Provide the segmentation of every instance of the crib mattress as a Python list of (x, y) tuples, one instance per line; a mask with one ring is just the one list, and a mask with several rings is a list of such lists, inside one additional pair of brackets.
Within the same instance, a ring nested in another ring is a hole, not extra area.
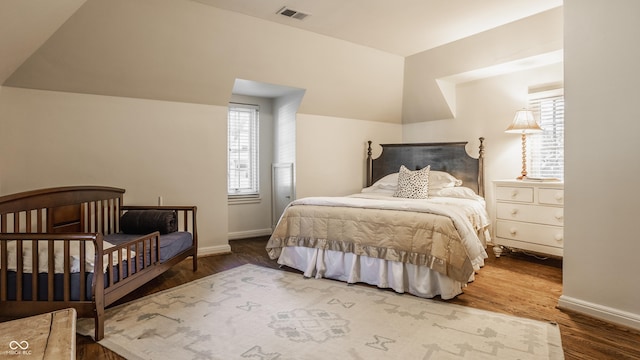
[[(174, 232), (160, 236), (160, 262), (162, 263), (170, 259), (189, 248), (193, 243), (193, 238), (191, 233), (187, 232)], [(84, 281), (86, 291), (85, 298), (91, 299), (91, 283), (93, 279), (93, 273), (85, 273), (85, 279), (80, 279), (80, 273), (70, 273), (70, 298), (75, 301), (80, 299), (80, 281)], [(104, 236), (104, 240), (114, 245), (119, 245), (140, 237), (140, 235), (118, 233)], [(33, 273), (23, 273), (22, 278), (22, 300), (30, 300), (33, 298), (32, 283)], [(64, 296), (64, 274), (54, 274), (54, 300), (63, 300)], [(47, 273), (38, 273), (38, 300), (46, 300), (48, 295), (48, 288)], [(14, 271), (7, 271), (7, 287), (9, 291), (7, 295), (7, 300), (16, 300), (16, 296), (15, 292), (17, 279), (17, 273)], [(121, 278), (119, 271), (120, 266), (116, 265), (113, 268), (114, 283)], [(128, 268), (126, 259), (123, 264), (123, 277), (128, 277)], [(105, 271), (105, 287), (108, 283), (108, 273)]]

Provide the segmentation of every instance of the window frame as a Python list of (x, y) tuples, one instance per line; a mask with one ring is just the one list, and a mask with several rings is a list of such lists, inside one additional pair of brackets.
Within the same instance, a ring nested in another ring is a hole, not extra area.
[[(564, 169), (565, 165), (564, 154), (564, 130), (565, 126), (564, 115), (564, 92), (562, 88), (545, 91), (529, 93), (528, 104), (543, 132), (529, 135), (527, 144), (530, 150), (529, 159), (530, 159), (529, 170), (530, 177), (551, 178), (556, 178), (560, 180), (564, 180)], [(555, 159), (545, 163), (544, 158), (552, 158)]]
[[(228, 110), (227, 124), (228, 128), (227, 133), (227, 194), (230, 202), (251, 202), (260, 199), (260, 178), (259, 145), (260, 123), (259, 118), (260, 106), (255, 104), (233, 103), (229, 103)], [(242, 180), (238, 180), (242, 172), (238, 167), (239, 164), (248, 161), (247, 167), (249, 184), (245, 186), (241, 185)], [(248, 128), (240, 129), (239, 121), (248, 121)], [(244, 145), (239, 143), (246, 139), (248, 150), (240, 152), (239, 151)], [(237, 131), (242, 131), (243, 134), (238, 135)], [(245, 119), (239, 118), (242, 113)], [(239, 186), (232, 188), (232, 184)], [(234, 162), (236, 168), (232, 169)], [(245, 115), (249, 115), (248, 120)], [(236, 180), (231, 179), (235, 176)], [(235, 156), (233, 153), (235, 149)]]

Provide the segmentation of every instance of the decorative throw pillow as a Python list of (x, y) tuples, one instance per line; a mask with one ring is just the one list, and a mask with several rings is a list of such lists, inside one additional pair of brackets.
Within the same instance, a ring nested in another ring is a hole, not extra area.
[(429, 194), (428, 192), (429, 188), (429, 179), (430, 165), (422, 169), (414, 171), (409, 170), (403, 165), (401, 165), (398, 180), (398, 187), (393, 197), (417, 199), (427, 199)]

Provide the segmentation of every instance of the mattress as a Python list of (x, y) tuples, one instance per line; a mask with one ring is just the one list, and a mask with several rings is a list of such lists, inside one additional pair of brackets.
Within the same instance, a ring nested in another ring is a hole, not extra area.
[[(160, 262), (162, 263), (170, 259), (189, 248), (193, 243), (193, 238), (191, 233), (187, 232), (175, 232), (160, 236)], [(93, 272), (87, 272), (82, 280), (79, 272), (72, 272), (70, 275), (70, 298), (75, 301), (80, 299), (80, 281), (85, 282), (86, 299), (91, 299), (91, 283), (93, 279)], [(31, 300), (33, 297), (32, 284), (33, 275), (30, 271), (22, 274), (22, 300)], [(119, 233), (104, 236), (104, 240), (109, 243), (115, 245), (119, 245), (140, 237), (140, 235)], [(48, 296), (48, 274), (45, 272), (39, 272), (38, 277), (38, 300), (46, 300)], [(64, 296), (64, 274), (57, 272), (54, 276), (54, 300), (63, 300)], [(16, 300), (16, 296), (15, 292), (17, 279), (17, 272), (10, 269), (7, 273), (7, 287), (9, 291), (7, 295), (7, 300)], [(117, 282), (119, 278), (128, 276), (129, 267), (126, 259), (122, 265), (122, 277), (120, 274), (120, 265), (114, 265), (113, 270), (114, 282)], [(105, 288), (109, 282), (108, 279), (108, 272), (105, 272)], [(149, 252), (147, 252), (147, 261), (149, 261)], [(138, 268), (143, 264), (139, 264)]]

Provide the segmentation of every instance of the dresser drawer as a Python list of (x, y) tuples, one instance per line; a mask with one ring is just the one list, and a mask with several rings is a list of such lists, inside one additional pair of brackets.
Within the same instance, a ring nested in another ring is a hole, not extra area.
[(562, 189), (540, 188), (538, 192), (538, 202), (542, 204), (560, 205), (564, 205), (564, 192)]
[(547, 206), (539, 206), (515, 203), (497, 203), (496, 214), (497, 219), (511, 220), (558, 226), (563, 226), (563, 208)]
[(501, 186), (496, 187), (496, 192), (495, 196), (498, 201), (511, 201), (531, 203), (533, 202), (533, 198), (534, 190), (532, 187), (517, 187)]
[(499, 220), (496, 223), (496, 236), (498, 237), (531, 243), (559, 248), (563, 248), (563, 228), (553, 226), (511, 221)]

